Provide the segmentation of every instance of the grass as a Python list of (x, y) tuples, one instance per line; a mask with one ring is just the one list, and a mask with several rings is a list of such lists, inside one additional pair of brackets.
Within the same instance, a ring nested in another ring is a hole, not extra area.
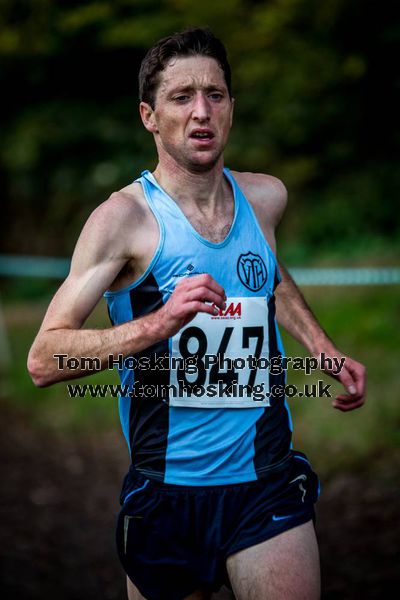
[[(341, 351), (366, 364), (368, 372), (368, 399), (364, 408), (348, 413), (333, 410), (330, 399), (309, 398), (294, 398), (289, 400), (294, 422), (294, 447), (307, 453), (316, 469), (324, 475), (344, 467), (359, 468), (366, 462), (385, 453), (394, 453), (399, 444), (400, 410), (398, 400), (400, 396), (400, 342), (399, 337), (400, 325), (399, 288), (395, 286), (366, 287), (311, 287), (303, 289), (306, 298), (326, 330)], [(66, 382), (44, 389), (35, 389), (26, 370), (26, 355), (39, 326), (51, 296), (47, 296), (40, 301), (13, 301), (2, 303), (12, 359), (3, 375), (2, 394), (3, 401), (28, 414), (32, 424), (48, 425), (57, 429), (84, 432), (119, 427), (117, 400), (110, 397), (93, 399), (70, 399), (67, 393)], [(322, 379), (327, 383), (333, 383), (333, 390), (341, 391), (340, 385), (318, 371), (312, 377), (289, 369), (287, 382), (301, 385)], [(100, 328), (109, 326), (105, 305), (102, 301), (86, 325)], [(287, 356), (306, 356), (305, 350), (284, 332), (282, 332)], [(84, 383), (118, 383), (116, 372), (106, 371), (84, 379)]]
[[(52, 295), (39, 302), (14, 302), (3, 307), (11, 354), (11, 360), (4, 375), (1, 396), (15, 407), (28, 412), (32, 423), (40, 425), (49, 425), (54, 428), (77, 431), (84, 430), (94, 431), (119, 426), (118, 407), (118, 400), (109, 396), (104, 398), (69, 398), (66, 381), (47, 388), (36, 388), (32, 382), (26, 368), (26, 358)], [(68, 381), (68, 383), (87, 383), (98, 384), (119, 382), (116, 371), (103, 371), (86, 378)], [(110, 326), (104, 300), (98, 306), (85, 325), (89, 328), (101, 328)]]

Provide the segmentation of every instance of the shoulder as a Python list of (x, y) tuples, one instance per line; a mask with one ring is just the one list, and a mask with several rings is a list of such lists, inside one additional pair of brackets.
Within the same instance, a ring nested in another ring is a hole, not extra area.
[(147, 217), (149, 209), (143, 195), (140, 184), (134, 183), (118, 191), (112, 193), (109, 198), (97, 206), (92, 212), (88, 218), (83, 229), (83, 233), (86, 231), (101, 234), (106, 238), (114, 237), (116, 231), (120, 234), (127, 230), (131, 231), (144, 222)]
[(286, 207), (288, 194), (285, 186), (281, 180), (269, 174), (232, 171), (232, 174), (248, 200), (256, 211), (257, 214), (262, 216), (275, 226), (278, 224)]
[(89, 249), (95, 256), (102, 256), (106, 255), (110, 257), (123, 256), (130, 258), (135, 242), (145, 229), (151, 230), (151, 214), (139, 183), (134, 183), (111, 194), (109, 198), (97, 206), (89, 216), (83, 228), (76, 247)]
[(106, 224), (109, 229), (115, 225), (119, 227), (128, 221), (136, 220), (143, 216), (147, 207), (140, 184), (134, 183), (118, 191), (113, 192), (108, 199), (103, 202), (94, 209), (89, 218), (95, 224)]

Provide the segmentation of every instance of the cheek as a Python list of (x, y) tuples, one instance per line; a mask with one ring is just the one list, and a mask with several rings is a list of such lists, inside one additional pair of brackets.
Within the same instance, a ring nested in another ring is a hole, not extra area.
[(173, 114), (169, 112), (164, 111), (157, 114), (157, 125), (159, 132), (161, 136), (166, 136), (170, 139), (180, 137), (184, 132), (184, 125), (182, 121), (182, 117), (180, 118)]
[(219, 115), (220, 129), (220, 130), (224, 137), (226, 137), (229, 133), (231, 126), (231, 117), (230, 112), (228, 112), (224, 111), (224, 113)]
[(218, 107), (214, 115), (216, 119), (221, 125), (224, 129), (227, 125), (228, 127), (230, 126), (231, 118), (231, 111), (225, 107)]

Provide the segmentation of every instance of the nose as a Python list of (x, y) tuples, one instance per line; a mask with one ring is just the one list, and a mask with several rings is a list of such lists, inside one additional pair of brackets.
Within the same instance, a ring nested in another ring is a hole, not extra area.
[(193, 107), (192, 116), (195, 120), (204, 121), (209, 120), (210, 116), (210, 110), (209, 103), (206, 96), (202, 92), (198, 92), (195, 98)]

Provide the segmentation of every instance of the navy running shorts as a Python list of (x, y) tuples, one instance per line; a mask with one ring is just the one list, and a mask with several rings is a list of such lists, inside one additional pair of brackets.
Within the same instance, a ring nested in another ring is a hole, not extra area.
[(125, 478), (120, 500), (122, 507), (118, 516), (116, 536), (118, 553), (124, 569), (130, 579), (147, 600), (181, 600), (198, 589), (217, 591), (224, 584), (230, 587), (226, 566), (227, 557), (238, 551), (260, 543), (276, 535), (313, 519), (315, 524), (314, 504), (319, 496), (319, 481), (304, 453), (292, 450), (288, 457), (261, 479), (246, 483), (212, 486), (184, 486), (160, 483), (147, 478), (132, 466)]

